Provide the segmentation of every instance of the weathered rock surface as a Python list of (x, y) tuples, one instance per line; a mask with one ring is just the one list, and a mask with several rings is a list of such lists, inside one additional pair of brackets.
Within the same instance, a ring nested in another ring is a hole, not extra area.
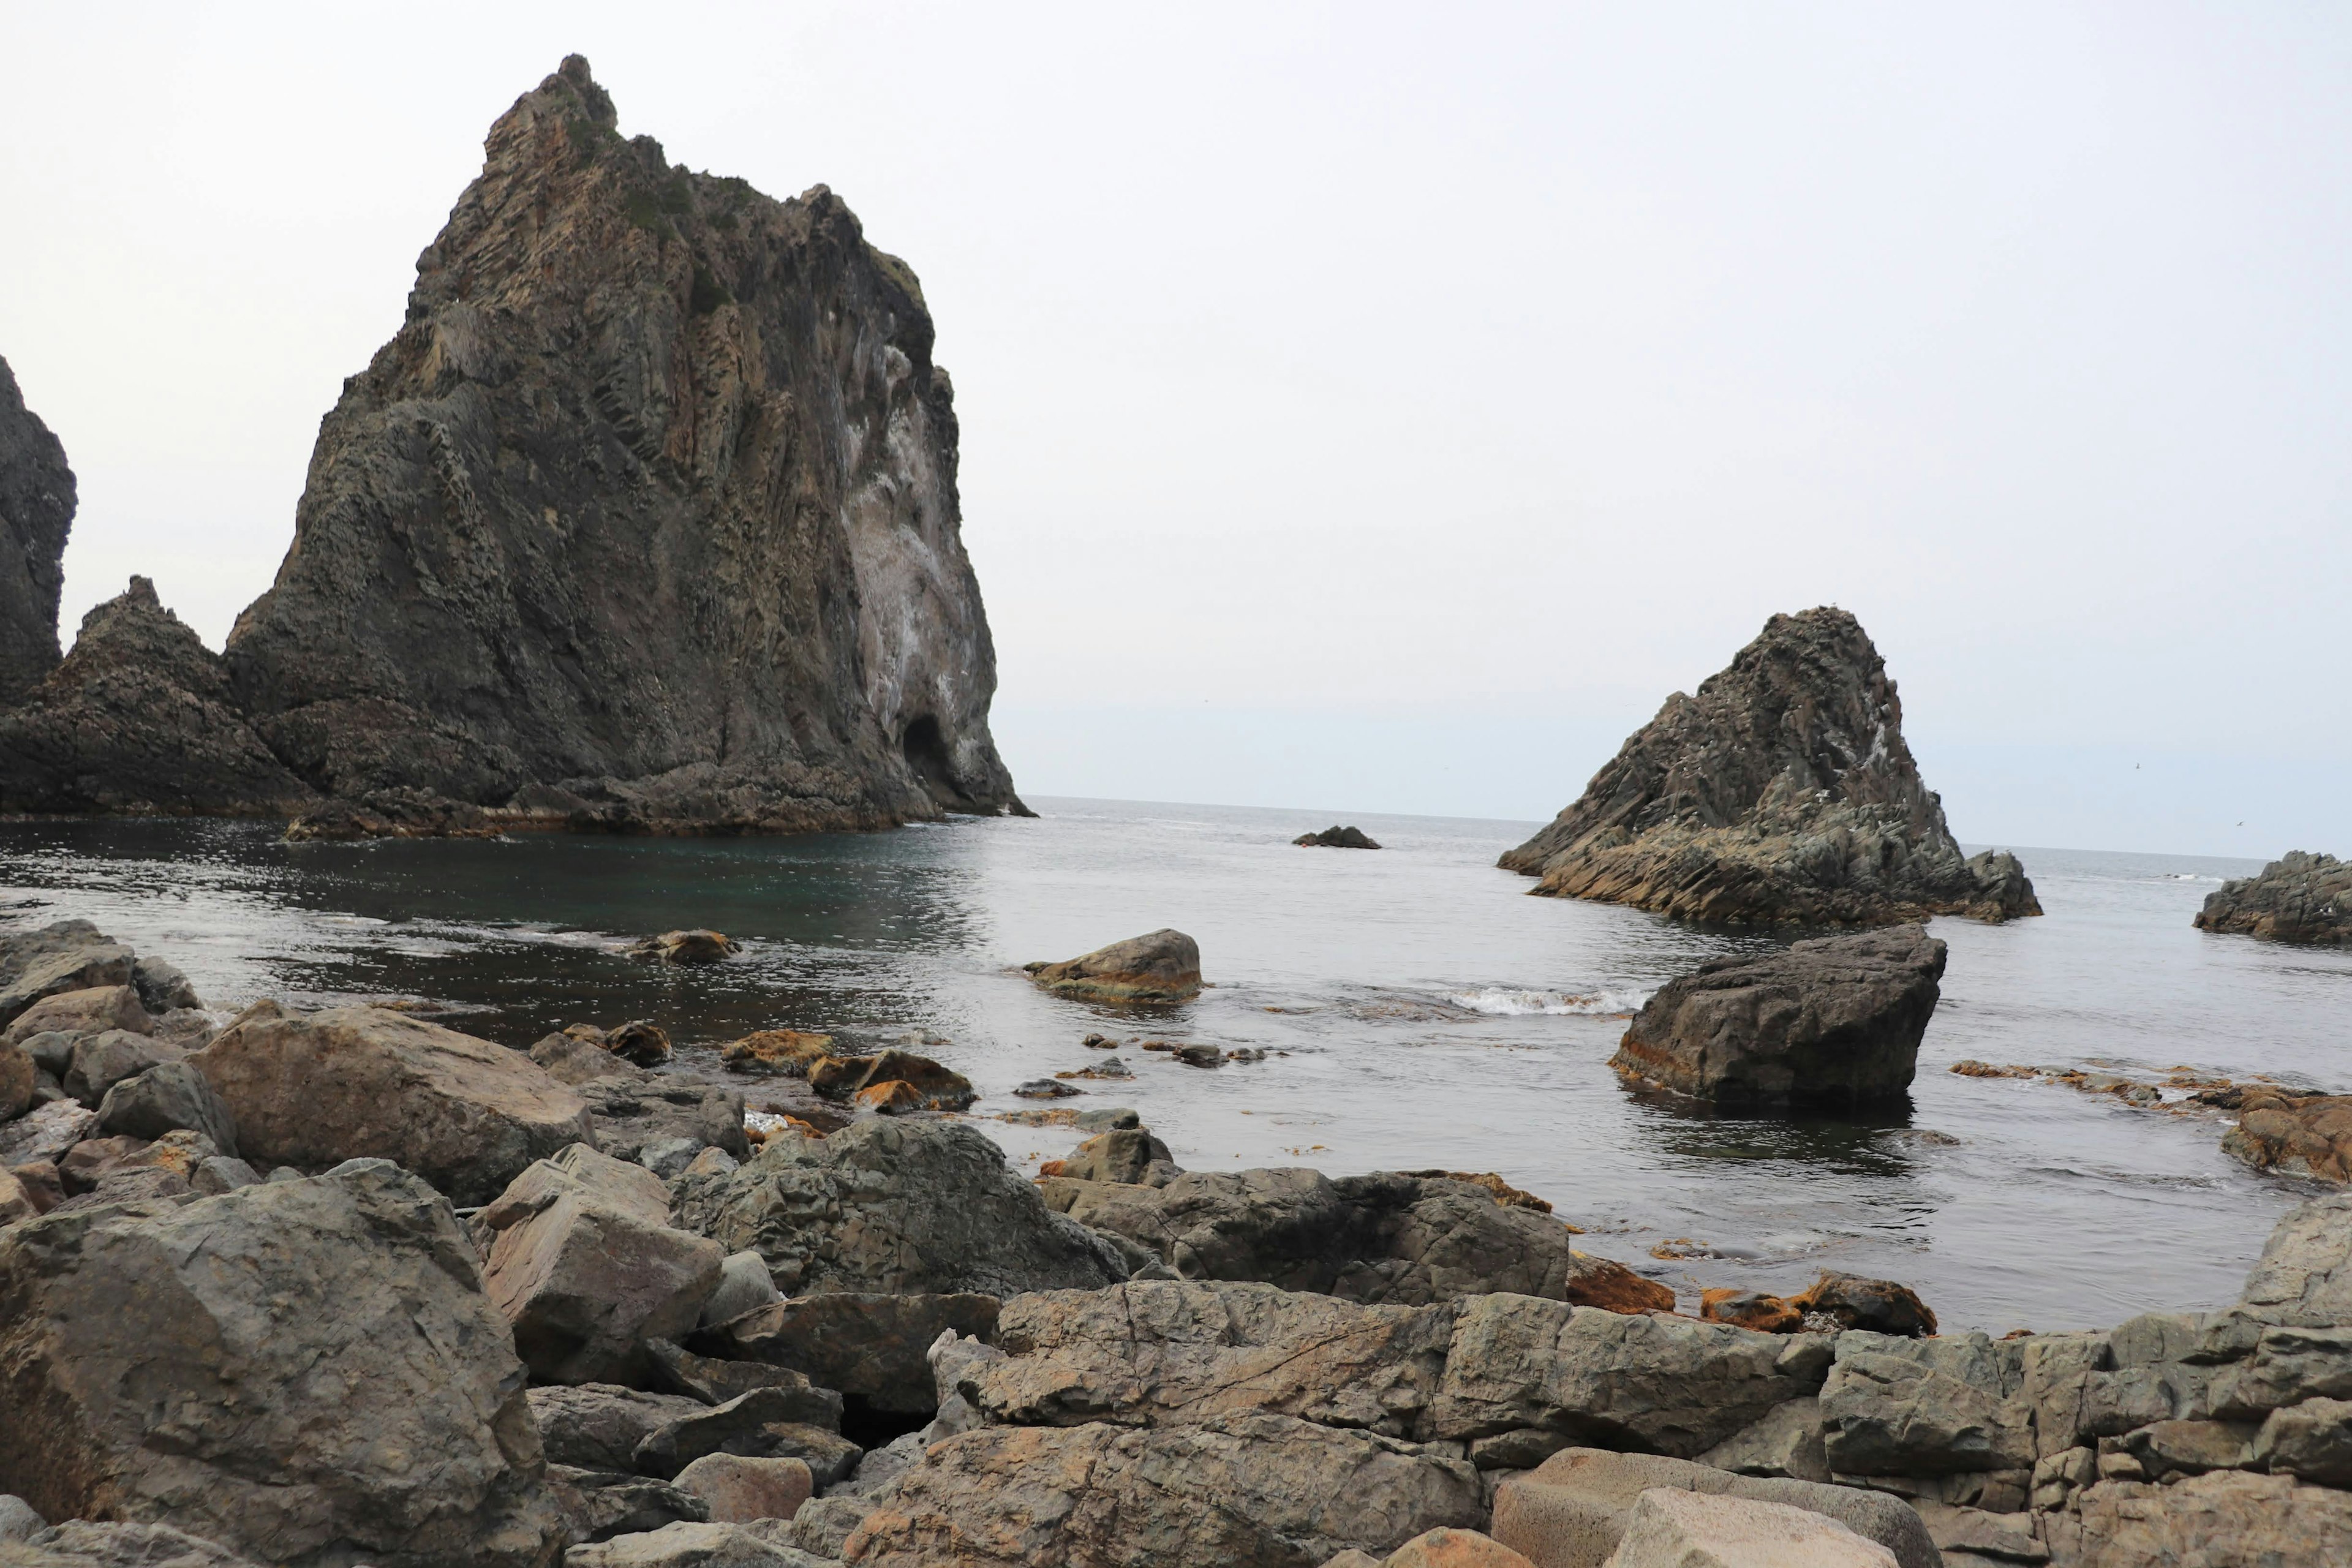
[(153, 1024), (134, 985), (128, 983), (53, 993), (30, 1005), (8, 1026), (5, 1038), (19, 1043), (37, 1034), (121, 1030), (142, 1035), (152, 1034)]
[(584, 1469), (551, 1462), (548, 1468), (547, 1493), (564, 1519), (567, 1536), (572, 1543), (601, 1542), (617, 1534), (652, 1531), (675, 1522), (706, 1522), (709, 1516), (709, 1507), (700, 1498), (655, 1478)]
[(1305, 834), (1293, 840), (1294, 845), (1301, 847), (1323, 847), (1364, 849), (1379, 849), (1382, 847), (1356, 826), (1336, 825), (1325, 830)]
[(1160, 1187), (1185, 1173), (1175, 1163), (1167, 1146), (1145, 1128), (1114, 1129), (1087, 1140), (1063, 1159), (1042, 1163), (1040, 1175), (1082, 1182), (1113, 1183)]
[(1035, 984), (1050, 993), (1079, 1000), (1117, 1005), (1161, 1005), (1189, 1002), (1197, 996), (1202, 986), (1199, 949), (1192, 938), (1171, 929), (1162, 929), (1060, 963), (1035, 963), (1025, 967)]
[(37, 812), (283, 816), (314, 806), (319, 795), (270, 752), (236, 707), (224, 661), (160, 603), (151, 580), (134, 574), (125, 592), (89, 611), (70, 654), (13, 710), (0, 711), (0, 809)]
[(2255, 1168), (2341, 1184), (2352, 1182), (2352, 1096), (2292, 1095), (2264, 1085), (2247, 1089), (2237, 1102), (2238, 1123), (2222, 1135), (2221, 1149)]
[(235, 1117), (241, 1153), (250, 1161), (310, 1169), (361, 1156), (393, 1159), (425, 1177), (463, 1206), (488, 1203), (530, 1163), (572, 1142), (593, 1142), (585, 1102), (520, 1053), (389, 1010), (362, 1006), (332, 1008), (305, 1015), (264, 1002), (248, 1009), (205, 1049), (190, 1057)]
[(145, 1035), (120, 1029), (77, 1035), (62, 1086), (67, 1094), (96, 1111), (115, 1085), (138, 1076), (164, 1062), (178, 1059), (178, 1052)]
[(653, 1366), (653, 1383), (668, 1392), (688, 1395), (711, 1405), (723, 1405), (760, 1388), (783, 1388), (802, 1395), (806, 1403), (793, 1419), (837, 1430), (842, 1408), (841, 1394), (830, 1389), (816, 1387), (805, 1374), (793, 1369), (755, 1361), (742, 1361), (698, 1354), (666, 1341), (649, 1340), (645, 1348)]
[(1949, 912), (1993, 921), (2042, 912), (2021, 868), (2006, 852), (1963, 857), (1902, 737), (1900, 700), (1875, 649), (1853, 615), (1832, 607), (1771, 617), (1759, 636), (1692, 697), (1676, 692), (1553, 823), (1501, 858), (1502, 867), (1540, 879), (1536, 892), (1629, 904), (1677, 917), (1727, 924), (1882, 925)]
[(154, 1524), (72, 1521), (29, 1533), (16, 1543), (0, 1538), (0, 1564), (7, 1568), (255, 1568), (247, 1559), (216, 1543), (166, 1526)]
[(2208, 897), (2192, 924), (2204, 931), (2249, 934), (2263, 939), (2309, 944), (2352, 946), (2352, 865), (2329, 855), (2295, 851), (2270, 863), (2255, 878), (2233, 879)]
[(0, 1044), (0, 1124), (22, 1116), (31, 1107), (40, 1071), (31, 1057), (13, 1044)]
[(165, 1061), (110, 1085), (98, 1108), (98, 1125), (101, 1132), (156, 1140), (178, 1129), (204, 1133), (218, 1152), (234, 1158), (238, 1152), (234, 1116), (197, 1068), (184, 1061)]
[(87, 921), (68, 920), (35, 929), (20, 930), (0, 936), (0, 1025), (9, 1025), (39, 1000), (62, 993), (132, 984), (135, 955), (131, 948), (112, 942)]
[(1629, 1513), (1626, 1530), (1608, 1561), (1608, 1568), (1896, 1568), (1897, 1559), (1884, 1546), (1867, 1540), (1822, 1514), (1780, 1503), (1654, 1488), (1642, 1494)]
[(929, 1058), (891, 1047), (870, 1057), (838, 1058), (827, 1056), (808, 1063), (804, 1073), (812, 1088), (828, 1098), (855, 1100), (866, 1104), (874, 1091), (894, 1083), (905, 1083), (912, 1103), (908, 1109), (959, 1110), (968, 1108), (978, 1096), (967, 1079)]
[(2104, 1481), (2085, 1489), (2079, 1500), (2079, 1521), (2053, 1515), (2062, 1546), (2058, 1560), (2072, 1568), (2226, 1568), (2237, 1564), (2260, 1564), (2262, 1568), (2330, 1568), (2352, 1560), (2352, 1492), (2298, 1484), (2289, 1477), (2217, 1472), (2161, 1486), (2132, 1481)]
[(894, 1294), (825, 1290), (759, 1309), (709, 1331), (698, 1342), (736, 1356), (794, 1371), (822, 1388), (856, 1398), (872, 1409), (901, 1415), (930, 1414), (939, 1401), (928, 1352), (944, 1332), (992, 1341), (996, 1333), (1001, 1304), (996, 1296), (983, 1293)]
[(1475, 1293), (1508, 1291), (1629, 1310), (1672, 1310), (1674, 1292), (1612, 1261), (1577, 1251), (1565, 1224), (1465, 1182), (1384, 1173), (1333, 1180), (1310, 1167), (1179, 1174), (1159, 1187), (1048, 1176), (1037, 1183), (1048, 1204), (1085, 1224), (1129, 1238), (1187, 1279), (1259, 1281), (1366, 1302), (1428, 1303)]
[(1822, 1269), (1813, 1286), (1790, 1299), (1790, 1305), (1802, 1315), (1833, 1318), (1843, 1328), (1903, 1337), (1927, 1337), (1937, 1333), (1937, 1317), (1912, 1289), (1895, 1282), (1863, 1278)]
[(676, 1478), (677, 1487), (703, 1500), (714, 1522), (745, 1522), (767, 1519), (790, 1520), (813, 1494), (814, 1484), (808, 1464), (794, 1458), (749, 1458), (728, 1454), (710, 1454), (691, 1462)]
[(848, 1563), (1012, 1568), (1315, 1568), (1351, 1546), (1381, 1554), (1435, 1527), (1478, 1528), (1486, 1515), (1475, 1471), (1459, 1460), (1435, 1458), (1370, 1434), (1337, 1430), (1272, 1415), (1246, 1415), (1201, 1425), (1137, 1430), (1099, 1424), (1063, 1428), (988, 1427), (941, 1442), (887, 1489), (845, 1545)]
[[(1413, 1538), (1387, 1557), (1380, 1568), (1533, 1568), (1525, 1557), (1478, 1531), (1442, 1527)], [(1375, 1563), (1369, 1554), (1355, 1553), (1361, 1563)], [(1334, 1561), (1348, 1568), (1347, 1552)]]
[(827, 1291), (1012, 1295), (1026, 1289), (1099, 1287), (1125, 1279), (1129, 1270), (1118, 1248), (1077, 1223), (1049, 1211), (1035, 1187), (1010, 1168), (1000, 1147), (974, 1128), (952, 1122), (875, 1120), (816, 1140), (791, 1131), (772, 1138), (758, 1155), (734, 1172), (678, 1179), (674, 1223), (720, 1242), (728, 1251), (758, 1250), (778, 1287), (793, 1297)]
[(11, 1121), (0, 1122), (0, 1168), (18, 1167), (39, 1163), (55, 1163), (96, 1129), (97, 1114), (70, 1100), (60, 1100), (35, 1109)]
[(60, 441), (26, 405), (12, 369), (0, 358), (0, 706), (16, 701), (59, 662), (56, 632), (62, 584), (62, 558), (77, 504), (76, 482)]
[(807, 1461), (820, 1486), (831, 1482), (855, 1465), (862, 1450), (817, 1420), (829, 1419), (840, 1405), (821, 1396), (829, 1391), (772, 1387), (757, 1389), (716, 1406), (698, 1405), (667, 1421), (646, 1436), (634, 1452), (631, 1465), (638, 1471), (669, 1479), (700, 1457), (720, 1453), (756, 1458), (797, 1458)]
[(116, 1207), (53, 1214), (0, 1233), (0, 1369), (10, 1419), (0, 1423), (0, 1484), (49, 1517), (108, 1516), (182, 1528), (274, 1565), (437, 1564), (458, 1561), (534, 1568), (552, 1562), (562, 1543), (560, 1523), (540, 1492), (542, 1457), (505, 1325), (482, 1294), (471, 1250), (446, 1202), (419, 1180), (383, 1162), (360, 1162), (311, 1180), (262, 1184), (178, 1207)]
[(617, 1536), (593, 1545), (572, 1549), (565, 1556), (566, 1568), (828, 1568), (825, 1563), (762, 1532), (772, 1526), (678, 1522), (645, 1533)]
[(2265, 1322), (2308, 1327), (2352, 1324), (2352, 1194), (2331, 1194), (2300, 1205), (2278, 1221), (2241, 1295), (2245, 1311)]
[[(1563, 1451), (1528, 1474), (1506, 1479), (1496, 1494), (1492, 1534), (1543, 1568), (1599, 1568), (1633, 1531), (1645, 1499), (1664, 1492), (1785, 1508), (1832, 1521), (1874, 1544), (1903, 1568), (1940, 1568), (1940, 1555), (1919, 1516), (1900, 1500), (1885, 1494), (1795, 1480), (1743, 1477), (1667, 1458), (1579, 1448)], [(1643, 1565), (1707, 1564), (1709, 1558), (1637, 1557)], [(1817, 1560), (1801, 1556), (1777, 1559), (1759, 1556), (1754, 1561), (1793, 1568)], [(1732, 1568), (1744, 1568), (1749, 1559), (1734, 1555), (1720, 1559)]]
[(551, 1383), (630, 1382), (649, 1374), (647, 1339), (676, 1340), (693, 1327), (719, 1277), (724, 1250), (715, 1242), (668, 1226), (669, 1193), (654, 1173), (576, 1143), (529, 1167), (477, 1216), (478, 1233), (493, 1233), (483, 1283), (491, 1300), (513, 1327), (515, 1347), (537, 1381)]
[(276, 753), (310, 785), (353, 803), (330, 831), (520, 820), (581, 826), (781, 830), (873, 826), (957, 810), (1021, 809), (985, 725), (995, 674), (984, 612), (960, 536), (955, 415), (919, 284), (904, 264), (870, 247), (850, 211), (822, 185), (787, 202), (667, 163), (656, 142), (620, 136), (613, 102), (574, 56), (491, 127), (483, 170), (422, 257), (405, 321), (323, 421), (289, 552), (272, 588), (241, 616), (226, 654), (241, 702)]
[(1903, 1097), (1916, 1075), (1916, 1052), (1937, 1000), (1948, 949), (1916, 924), (1798, 942), (1765, 955), (1713, 960), (1658, 988), (1632, 1022), (1611, 1065), (1630, 1079), (1717, 1102), (1857, 1104)]
[(529, 1391), (528, 1403), (549, 1462), (596, 1472), (632, 1472), (637, 1448), (651, 1434), (674, 1421), (698, 1414), (708, 1406), (693, 1397), (641, 1392), (614, 1384), (536, 1386)]

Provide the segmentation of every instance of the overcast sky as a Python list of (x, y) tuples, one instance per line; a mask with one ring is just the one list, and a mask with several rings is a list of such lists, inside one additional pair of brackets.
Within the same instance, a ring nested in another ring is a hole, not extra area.
[(74, 462), (82, 504), (67, 559), (66, 627), (138, 570), (215, 647), (282, 557), (319, 417), (400, 321), (415, 259), (476, 171), (488, 123), (570, 50), (587, 54), (630, 133), (779, 195), (826, 182), (921, 276), (962, 418), (964, 521), (1001, 655), (998, 737), (1024, 792), (1533, 817), (1555, 811), (1664, 696), (1718, 668), (1771, 612), (1833, 601), (1860, 614), (1901, 685), (1912, 743), (1964, 840), (2238, 854), (2352, 846), (2352, 11), (2341, 5), (989, 5), (73, 6), (0, 1), (0, 349)]

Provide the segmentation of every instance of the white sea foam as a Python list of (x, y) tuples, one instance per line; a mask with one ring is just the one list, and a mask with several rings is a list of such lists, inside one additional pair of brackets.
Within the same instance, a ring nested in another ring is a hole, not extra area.
[(1441, 993), (1446, 1001), (1474, 1012), (1498, 1016), (1605, 1016), (1635, 1012), (1647, 999), (1651, 992), (1603, 990), (1589, 993), (1568, 993), (1500, 987), (1483, 987)]

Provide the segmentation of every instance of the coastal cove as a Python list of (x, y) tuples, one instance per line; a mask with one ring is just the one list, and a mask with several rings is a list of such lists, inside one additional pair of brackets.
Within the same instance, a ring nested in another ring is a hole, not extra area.
[[(2315, 1189), (2252, 1172), (2220, 1152), (2220, 1119), (2146, 1110), (2046, 1082), (1954, 1076), (1960, 1059), (2112, 1069), (2154, 1079), (2172, 1067), (2334, 1090), (2352, 953), (2292, 949), (2189, 928), (2203, 896), (2254, 862), (2021, 849), (2047, 914), (2001, 926), (1935, 920), (1952, 953), (1907, 1113), (1849, 1119), (1712, 1115), (1631, 1095), (1604, 1065), (1643, 995), (1698, 961), (1788, 939), (1707, 931), (1608, 904), (1520, 897), (1528, 884), (1493, 864), (1532, 824), (1354, 816), (1385, 847), (1376, 855), (1293, 847), (1331, 814), (1037, 799), (1041, 821), (965, 817), (886, 833), (757, 839), (522, 835), (504, 839), (286, 844), (273, 825), (196, 820), (21, 820), (0, 825), (0, 918), (11, 928), (79, 917), (180, 965), (216, 1011), (270, 995), (300, 1005), (387, 996), (436, 1005), (435, 1019), (518, 1047), (566, 1023), (652, 1018), (690, 1054), (763, 1026), (929, 1035), (922, 1047), (978, 1086), (974, 1120), (1028, 1172), (1077, 1142), (1074, 1130), (1004, 1123), (1016, 1083), (1100, 1064), (1081, 1037), (1110, 1035), (1134, 1079), (1089, 1082), (1066, 1107), (1133, 1106), (1191, 1170), (1310, 1163), (1332, 1173), (1423, 1168), (1496, 1171), (1589, 1231), (1581, 1245), (1675, 1287), (1691, 1310), (1700, 1285), (1795, 1290), (1823, 1267), (1912, 1284), (1951, 1328), (2067, 1330), (2231, 1300), (2277, 1216)], [(1211, 988), (1187, 1007), (1128, 1016), (1039, 994), (1018, 969), (1165, 924), (1196, 936)], [(682, 971), (633, 963), (620, 952), (635, 936), (681, 926), (716, 926), (742, 943), (726, 965)], [(1145, 1040), (1266, 1050), (1266, 1058), (1203, 1071), (1139, 1047)]]

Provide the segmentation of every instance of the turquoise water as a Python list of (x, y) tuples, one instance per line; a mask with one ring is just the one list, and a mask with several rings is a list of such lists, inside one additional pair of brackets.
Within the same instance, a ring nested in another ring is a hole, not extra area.
[[(1135, 1105), (1191, 1169), (1306, 1163), (1334, 1172), (1433, 1167), (1497, 1171), (1591, 1231), (1586, 1245), (1677, 1286), (1797, 1287), (1824, 1265), (1912, 1283), (1952, 1327), (2054, 1329), (2107, 1323), (2137, 1310), (2225, 1302), (2298, 1185), (2250, 1173), (2218, 1152), (2218, 1122), (2150, 1113), (2040, 1082), (1957, 1078), (1944, 1069), (1963, 1057), (2155, 1071), (2179, 1065), (2337, 1089), (2352, 1083), (2352, 958), (2197, 933), (2187, 923), (2208, 890), (2253, 862), (2021, 849), (2049, 913), (2003, 928), (1937, 921), (1953, 954), (1908, 1114), (1867, 1121), (1702, 1116), (1631, 1097), (1607, 1068), (1627, 1007), (1698, 960), (1766, 940), (1696, 931), (1621, 908), (1524, 897), (1528, 883), (1492, 865), (1533, 823), (1359, 817), (1381, 853), (1294, 848), (1287, 840), (1328, 820), (1265, 810), (1044, 799), (1039, 820), (971, 819), (878, 834), (759, 839), (529, 838), (287, 846), (269, 826), (210, 822), (0, 823), (0, 921), (83, 918), (183, 965), (212, 1005), (401, 996), (445, 1004), (449, 1024), (517, 1046), (566, 1022), (652, 1017), (692, 1047), (762, 1027), (929, 1030), (944, 1042), (925, 1048), (973, 1079), (986, 1114), (1024, 1108), (1009, 1092), (1021, 1080), (1099, 1061), (1085, 1034), (1265, 1047), (1265, 1061), (1199, 1070), (1130, 1046), (1118, 1053), (1138, 1076), (1065, 1105)], [(1040, 995), (1017, 969), (1167, 924), (1196, 936), (1213, 987), (1193, 1005), (1141, 1021)], [(620, 955), (628, 938), (680, 925), (715, 925), (744, 942), (741, 958), (713, 971), (662, 971)], [(982, 1120), (1020, 1162), (1060, 1155), (1076, 1135)], [(1684, 1238), (1712, 1256), (1662, 1262), (1649, 1249)]]

